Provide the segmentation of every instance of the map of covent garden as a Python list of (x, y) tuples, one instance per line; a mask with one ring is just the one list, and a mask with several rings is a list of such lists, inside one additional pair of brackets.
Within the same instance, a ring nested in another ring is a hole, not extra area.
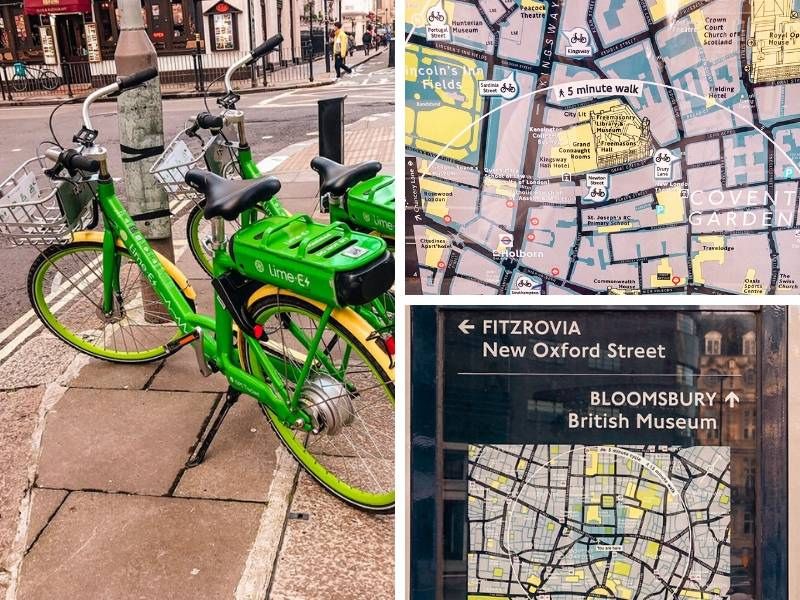
[(467, 582), (468, 600), (530, 599), (543, 600), (719, 600), (729, 597), (731, 504), (729, 447), (517, 445), (485, 446), (469, 447), (468, 495), (469, 546)]
[(406, 216), (407, 280), (412, 294), (628, 294), (663, 293), (738, 294), (797, 294), (800, 277), (800, 227), (798, 223), (798, 185), (800, 174), (800, 0), (406, 0)]

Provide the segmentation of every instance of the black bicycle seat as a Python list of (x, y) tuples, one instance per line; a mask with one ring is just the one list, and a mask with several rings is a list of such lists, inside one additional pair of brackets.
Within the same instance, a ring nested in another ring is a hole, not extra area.
[(377, 161), (368, 161), (351, 166), (346, 166), (332, 160), (322, 157), (315, 157), (311, 162), (311, 167), (321, 176), (321, 184), (320, 191), (322, 195), (329, 194), (336, 196), (342, 196), (349, 188), (378, 174), (382, 168), (382, 164)]
[(185, 174), (185, 182), (205, 196), (205, 203), (204, 214), (207, 219), (220, 216), (229, 221), (235, 220), (241, 213), (274, 196), (281, 189), (281, 183), (273, 177), (267, 177), (251, 180), (229, 180), (204, 170), (192, 169)]

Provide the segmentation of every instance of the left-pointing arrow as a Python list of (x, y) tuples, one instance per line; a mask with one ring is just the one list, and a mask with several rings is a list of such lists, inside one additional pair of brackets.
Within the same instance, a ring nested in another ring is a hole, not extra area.
[(458, 326), (462, 333), (468, 335), (476, 327), (470, 323), (468, 319), (464, 319)]

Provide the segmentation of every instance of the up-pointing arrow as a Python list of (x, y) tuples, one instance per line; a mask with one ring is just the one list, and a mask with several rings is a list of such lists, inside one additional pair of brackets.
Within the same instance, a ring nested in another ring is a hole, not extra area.
[(470, 332), (475, 329), (475, 325), (471, 324), (468, 319), (464, 319), (458, 326), (462, 333), (466, 335), (470, 334)]
[(728, 403), (731, 408), (732, 408), (741, 401), (738, 395), (731, 391), (725, 397), (724, 401)]

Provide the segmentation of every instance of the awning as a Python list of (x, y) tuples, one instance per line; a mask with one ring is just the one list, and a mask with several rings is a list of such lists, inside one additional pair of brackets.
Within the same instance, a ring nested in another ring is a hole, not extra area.
[(23, 5), (25, 14), (32, 15), (42, 15), (66, 13), (87, 13), (91, 12), (91, 0), (24, 0)]

